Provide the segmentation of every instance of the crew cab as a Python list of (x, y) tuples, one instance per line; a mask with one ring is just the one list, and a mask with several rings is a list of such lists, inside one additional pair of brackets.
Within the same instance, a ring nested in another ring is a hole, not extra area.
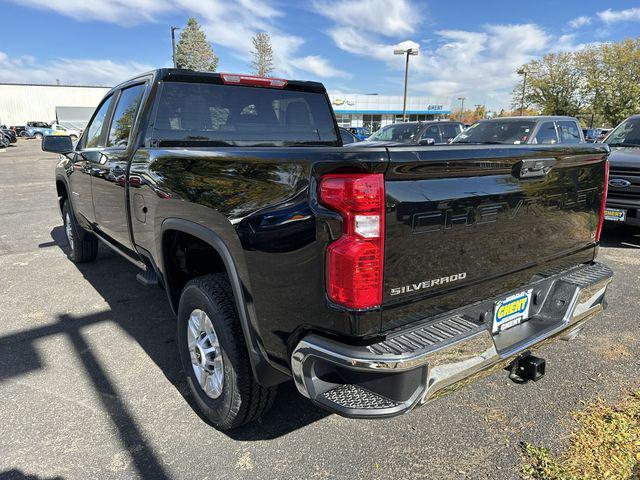
[(511, 364), (514, 377), (536, 380), (544, 373), (544, 361), (527, 353), (547, 339), (572, 335), (605, 309), (604, 296), (613, 272), (595, 261), (603, 222), (608, 146), (599, 144), (478, 146), (343, 146), (325, 86), (312, 82), (163, 68), (130, 80), (108, 91), (76, 145), (66, 136), (45, 136), (42, 149), (62, 154), (54, 175), (71, 261), (94, 261), (101, 241), (140, 267), (139, 282), (164, 289), (177, 318), (177, 344), (185, 378), (198, 410), (215, 428), (230, 429), (257, 418), (271, 406), (277, 385), (292, 379), (301, 394), (332, 412), (361, 419), (399, 415), (495, 365)]
[(612, 131), (603, 142), (611, 148), (610, 160), (611, 170), (608, 188), (607, 206), (604, 219), (611, 222), (624, 223), (631, 225), (640, 225), (640, 115), (634, 115), (625, 120)]

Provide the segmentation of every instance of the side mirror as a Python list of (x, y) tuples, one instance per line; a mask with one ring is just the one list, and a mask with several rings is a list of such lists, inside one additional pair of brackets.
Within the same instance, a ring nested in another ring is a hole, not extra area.
[(73, 144), (70, 136), (62, 135), (47, 135), (43, 137), (42, 144), (42, 150), (45, 151), (62, 154), (65, 154), (73, 151)]
[(419, 145), (435, 145), (436, 142), (434, 138), (424, 138), (420, 140)]

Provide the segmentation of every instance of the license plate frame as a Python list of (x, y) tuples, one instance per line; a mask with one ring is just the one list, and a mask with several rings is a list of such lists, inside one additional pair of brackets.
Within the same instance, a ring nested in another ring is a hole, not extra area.
[(608, 221), (618, 222), (622, 222), (626, 221), (627, 210), (623, 209), (611, 208), (605, 208), (604, 215), (604, 219)]
[(494, 303), (494, 310), (492, 318), (492, 334), (498, 334), (523, 323), (529, 319), (529, 316), (533, 289), (527, 289), (510, 295)]

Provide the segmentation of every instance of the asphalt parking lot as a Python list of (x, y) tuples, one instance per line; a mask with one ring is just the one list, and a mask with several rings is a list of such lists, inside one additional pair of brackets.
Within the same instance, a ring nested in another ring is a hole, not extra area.
[(520, 478), (519, 442), (526, 441), (555, 448), (561, 447), (574, 426), (568, 413), (594, 398), (617, 399), (640, 384), (640, 356), (638, 299), (640, 295), (640, 229), (606, 228), (600, 257), (616, 274), (608, 295), (609, 307), (604, 317), (586, 327), (585, 333), (572, 342), (556, 342), (539, 352), (547, 359), (547, 376), (539, 382), (520, 386), (510, 381), (502, 371), (401, 417), (375, 421), (349, 420), (317, 409), (300, 397), (291, 384), (283, 385), (273, 408), (260, 423), (225, 434), (208, 427), (190, 408), (180, 373), (173, 316), (162, 291), (141, 286), (135, 280), (136, 268), (104, 248), (96, 263), (76, 266), (65, 257), (66, 242), (57, 208), (53, 171), (57, 156), (40, 151), (39, 141), (22, 140), (0, 155), (0, 479), (173, 478), (355, 478), (500, 479)]

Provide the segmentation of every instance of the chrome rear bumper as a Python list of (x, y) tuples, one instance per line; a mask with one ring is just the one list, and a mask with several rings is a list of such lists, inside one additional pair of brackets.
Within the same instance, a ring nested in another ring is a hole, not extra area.
[[(569, 336), (587, 321), (601, 314), (605, 307), (604, 295), (614, 273), (603, 264), (593, 263), (574, 268), (536, 280), (520, 290), (531, 288), (538, 294), (538, 304), (527, 322), (497, 334), (491, 333), (491, 326), (482, 322), (477, 315), (478, 305), (473, 305), (394, 333), (381, 342), (364, 346), (348, 345), (314, 334), (304, 337), (295, 348), (291, 357), (293, 377), (298, 390), (317, 404), (342, 415), (353, 417), (386, 417), (401, 414), (432, 398), (444, 389), (497, 365), (508, 363), (513, 357), (542, 342), (560, 336)], [(483, 301), (483, 306), (492, 305), (495, 299)]]

